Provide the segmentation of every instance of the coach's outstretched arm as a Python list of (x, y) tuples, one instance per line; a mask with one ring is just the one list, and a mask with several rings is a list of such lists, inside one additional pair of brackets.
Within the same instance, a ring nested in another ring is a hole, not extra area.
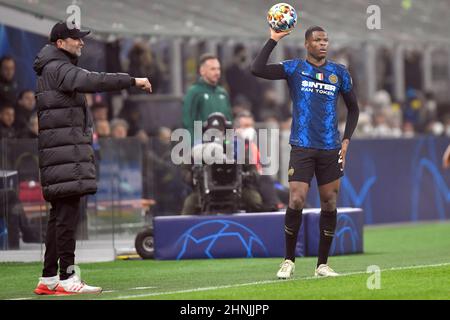
[(151, 85), (147, 78), (133, 78), (129, 75), (125, 73), (115, 73), (95, 72), (91, 72), (76, 66), (70, 63), (65, 63), (58, 68), (57, 77), (58, 88), (62, 91), (73, 91), (83, 93), (90, 93), (121, 90), (136, 86), (148, 92), (152, 92)]
[(271, 35), (270, 39), (266, 43), (253, 62), (251, 68), (252, 74), (259, 77), (270, 80), (277, 80), (286, 79), (286, 76), (283, 65), (281, 63), (275, 64), (267, 64), (267, 62), (271, 53), (277, 44), (278, 41), (289, 34), (291, 32), (280, 32), (278, 33), (271, 29), (270, 28)]

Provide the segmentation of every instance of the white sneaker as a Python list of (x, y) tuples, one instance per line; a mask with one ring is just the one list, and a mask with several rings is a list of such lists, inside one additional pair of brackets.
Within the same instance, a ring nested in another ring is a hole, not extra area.
[(292, 261), (288, 259), (286, 259), (281, 263), (279, 271), (277, 273), (277, 277), (280, 279), (289, 279), (293, 275), (295, 268), (295, 263)]
[(35, 294), (42, 295), (52, 295), (56, 294), (56, 289), (58, 285), (59, 281), (59, 275), (52, 277), (40, 277), (39, 280), (38, 284), (34, 291)]
[(326, 264), (320, 264), (315, 271), (315, 276), (318, 277), (329, 277), (327, 276), (334, 277), (340, 275), (337, 273)]
[(56, 294), (61, 295), (79, 294), (96, 293), (102, 293), (102, 287), (94, 287), (88, 285), (83, 281), (75, 274), (66, 280), (59, 281), (59, 284), (56, 289)]

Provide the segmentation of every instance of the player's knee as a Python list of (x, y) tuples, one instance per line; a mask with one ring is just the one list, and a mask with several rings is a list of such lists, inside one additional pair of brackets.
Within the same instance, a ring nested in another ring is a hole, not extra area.
[(325, 211), (332, 211), (336, 210), (337, 198), (337, 194), (338, 193), (332, 192), (322, 197), (321, 202), (321, 209)]
[(332, 211), (336, 210), (336, 204), (337, 202), (335, 198), (331, 198), (331, 199), (322, 200), (321, 203), (321, 209), (325, 211)]
[(290, 198), (289, 203), (289, 207), (295, 210), (301, 210), (304, 208), (306, 200), (306, 197), (302, 195), (291, 195)]

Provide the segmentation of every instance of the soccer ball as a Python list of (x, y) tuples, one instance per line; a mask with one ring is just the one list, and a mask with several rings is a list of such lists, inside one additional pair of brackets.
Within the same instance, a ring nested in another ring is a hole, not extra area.
[(290, 5), (286, 3), (278, 3), (271, 7), (267, 15), (267, 20), (270, 27), (277, 32), (281, 32), (288, 31), (294, 28), (297, 22), (298, 17), (296, 12), (294, 8)]

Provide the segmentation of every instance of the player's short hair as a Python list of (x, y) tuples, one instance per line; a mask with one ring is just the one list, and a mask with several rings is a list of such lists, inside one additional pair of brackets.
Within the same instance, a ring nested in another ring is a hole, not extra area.
[(318, 26), (313, 26), (309, 28), (308, 28), (305, 33), (305, 40), (308, 40), (311, 36), (313, 32), (318, 31), (325, 32), (325, 31), (322, 27)]
[(202, 66), (206, 61), (211, 60), (218, 60), (218, 57), (215, 55), (210, 53), (206, 53), (202, 55), (201, 54), (199, 61), (199, 66)]

